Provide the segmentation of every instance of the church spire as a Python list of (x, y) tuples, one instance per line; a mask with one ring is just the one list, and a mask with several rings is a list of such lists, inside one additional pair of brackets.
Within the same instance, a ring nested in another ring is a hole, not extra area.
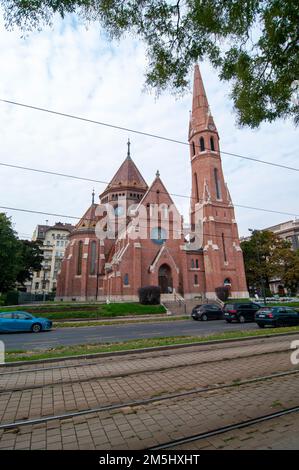
[(190, 139), (195, 133), (200, 132), (207, 130), (215, 131), (217, 132), (212, 115), (210, 109), (208, 101), (200, 71), (198, 64), (196, 64), (194, 71), (193, 96), (192, 106), (192, 110), (190, 118), (189, 135)]

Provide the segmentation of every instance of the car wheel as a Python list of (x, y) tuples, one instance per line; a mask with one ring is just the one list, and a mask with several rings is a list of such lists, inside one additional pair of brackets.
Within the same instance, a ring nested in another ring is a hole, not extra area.
[(258, 323), (258, 325), (260, 328), (264, 328), (266, 326), (264, 324)]
[(207, 315), (205, 314), (204, 313), (201, 317), (202, 322), (203, 321), (207, 321), (208, 319)]
[(41, 330), (42, 329), (40, 324), (36, 323), (37, 324), (33, 324), (31, 328), (31, 331), (35, 333), (39, 333)]
[(198, 321), (199, 320), (198, 317), (193, 317), (192, 316), (193, 320)]
[(245, 323), (245, 317), (242, 315), (240, 315), (238, 319), (240, 323)]

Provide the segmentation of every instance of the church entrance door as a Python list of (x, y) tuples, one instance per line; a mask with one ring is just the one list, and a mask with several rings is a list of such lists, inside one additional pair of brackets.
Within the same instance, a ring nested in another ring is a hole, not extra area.
[(166, 264), (164, 264), (160, 266), (158, 274), (158, 279), (159, 285), (161, 289), (161, 293), (172, 293), (173, 289), (173, 284), (171, 272), (171, 268)]

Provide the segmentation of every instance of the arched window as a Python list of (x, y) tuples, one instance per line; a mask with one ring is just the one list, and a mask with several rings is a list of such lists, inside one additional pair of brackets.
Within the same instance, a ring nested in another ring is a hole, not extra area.
[(195, 145), (193, 141), (192, 140), (192, 145), (191, 143), (192, 149), (192, 155), (195, 156)]
[(127, 272), (124, 276), (124, 281), (123, 279), (124, 285), (127, 285), (125, 286), (129, 285), (129, 276)]
[(91, 244), (91, 249), (90, 266), (90, 273), (91, 275), (95, 275), (96, 273), (96, 241), (92, 241)]
[(215, 151), (214, 138), (212, 137), (210, 137), (210, 147), (211, 151)]
[(194, 173), (195, 184), (196, 198), (196, 202), (199, 202), (199, 191), (198, 184), (197, 173)]
[(225, 245), (224, 233), (222, 233), (222, 242), (224, 257), (224, 261), (227, 262), (226, 248)]
[(202, 136), (200, 139), (200, 150), (202, 153), (205, 149), (205, 144), (204, 139)]
[(198, 285), (198, 276), (196, 273), (194, 276), (194, 285)]
[(82, 267), (83, 249), (83, 241), (79, 241), (78, 248), (77, 268), (77, 275), (81, 275), (82, 273)]
[(194, 268), (194, 259), (191, 259), (191, 268)]
[(215, 182), (216, 194), (217, 199), (221, 199), (221, 193), (219, 181), (218, 176), (218, 169), (214, 168), (214, 178)]
[(199, 262), (197, 258), (195, 261), (195, 267), (198, 268), (199, 268)]

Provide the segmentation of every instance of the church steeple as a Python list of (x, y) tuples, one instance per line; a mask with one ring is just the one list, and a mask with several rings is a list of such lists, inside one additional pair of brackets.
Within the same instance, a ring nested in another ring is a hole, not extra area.
[(193, 137), (198, 134), (206, 131), (214, 133), (218, 135), (216, 127), (211, 113), (208, 101), (200, 71), (199, 67), (196, 63), (194, 71), (193, 96), (192, 107), (192, 111), (190, 115), (189, 136), (189, 140)]
[(228, 281), (231, 286), (231, 296), (241, 297), (248, 296), (242, 254), (239, 242), (237, 226), (232, 203), (229, 192), (224, 180), (220, 154), (218, 133), (210, 111), (207, 97), (198, 65), (195, 65), (192, 110), (190, 121), (189, 136), (192, 176), (191, 213), (191, 225), (197, 235), (201, 235), (205, 271), (206, 297), (215, 298), (215, 287), (225, 285)]

